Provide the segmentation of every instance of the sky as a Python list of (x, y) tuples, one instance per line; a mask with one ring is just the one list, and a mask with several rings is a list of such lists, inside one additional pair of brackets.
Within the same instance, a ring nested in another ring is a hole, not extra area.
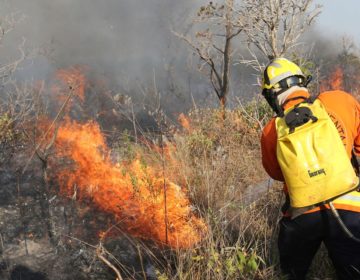
[(323, 9), (317, 21), (318, 28), (324, 32), (326, 36), (331, 38), (332, 36), (339, 37), (343, 36), (345, 34), (353, 39), (356, 43), (359, 48), (360, 44), (360, 0), (317, 0), (316, 2), (323, 5)]

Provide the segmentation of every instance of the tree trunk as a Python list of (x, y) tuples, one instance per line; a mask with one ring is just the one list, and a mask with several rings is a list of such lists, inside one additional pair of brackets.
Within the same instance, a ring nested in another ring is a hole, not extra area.
[(232, 16), (233, 10), (234, 0), (229, 0), (227, 1), (226, 10), (226, 33), (224, 50), (223, 57), (223, 63), (224, 61), (223, 67), (222, 84), (221, 91), (220, 104), (220, 108), (222, 112), (222, 119), (225, 119), (226, 99), (227, 95), (229, 91), (230, 69), (231, 44), (232, 34)]
[(220, 104), (221, 116), (222, 120), (225, 120), (226, 116), (226, 95), (223, 95), (220, 99)]

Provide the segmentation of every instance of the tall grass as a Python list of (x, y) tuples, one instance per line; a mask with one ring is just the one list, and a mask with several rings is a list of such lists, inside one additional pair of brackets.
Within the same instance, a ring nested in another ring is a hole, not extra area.
[[(186, 190), (193, 206), (194, 211), (205, 220), (209, 228), (208, 234), (200, 244), (193, 248), (174, 251), (159, 259), (154, 256), (154, 262), (157, 267), (157, 276), (159, 280), (174, 279), (216, 279), (283, 279), (279, 272), (277, 246), (278, 221), (281, 217), (282, 193), (282, 187), (280, 183), (270, 183), (262, 167), (260, 145), (260, 124), (249, 117), (249, 107), (246, 113), (241, 109), (228, 111), (226, 119), (222, 121), (220, 112), (211, 109), (195, 110), (188, 114), (189, 127), (179, 129), (172, 134), (172, 145), (169, 145), (165, 159), (165, 175)], [(320, 250), (315, 262), (309, 279), (331, 279), (333, 274), (324, 250)], [(162, 158), (154, 155), (153, 151), (141, 152), (147, 160), (158, 161)]]
[(175, 154), (177, 166), (175, 170), (181, 170), (179, 181), (185, 182), (188, 194), (193, 204), (209, 226), (209, 232), (205, 239), (202, 243), (192, 250), (179, 251), (175, 256), (176, 269), (170, 275), (166, 275), (167, 279), (270, 279), (276, 277), (277, 273), (273, 266), (276, 262), (274, 251), (274, 226), (279, 216), (279, 187), (259, 192), (256, 186), (267, 182), (267, 177), (261, 166), (261, 161), (259, 141), (259, 131), (253, 123), (247, 121), (241, 110), (229, 111), (224, 121), (217, 110), (193, 110), (188, 116), (190, 127), (182, 129), (175, 136), (176, 150)]

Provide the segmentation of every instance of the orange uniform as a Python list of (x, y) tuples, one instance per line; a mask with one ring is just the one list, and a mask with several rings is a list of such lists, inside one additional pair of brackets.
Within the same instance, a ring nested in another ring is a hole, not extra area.
[[(318, 98), (324, 105), (327, 111), (334, 123), (339, 133), (348, 154), (349, 158), (351, 158), (351, 153), (353, 149), (357, 156), (360, 156), (360, 105), (354, 97), (345, 92), (337, 90), (338, 91), (330, 91), (321, 93)], [(275, 122), (275, 117), (269, 121), (269, 123), (264, 127), (261, 139), (262, 161), (264, 167), (269, 176), (278, 181), (284, 181), (284, 179), (276, 155), (277, 138)], [(360, 192), (354, 191), (334, 200), (334, 206), (338, 209), (360, 212)], [(291, 94), (288, 99), (299, 96), (309, 97), (309, 93), (304, 90), (298, 90)], [(302, 101), (298, 99), (289, 101), (285, 106), (286, 109)], [(307, 212), (313, 212), (321, 209), (321, 207), (317, 207)], [(286, 193), (286, 185), (284, 189)]]

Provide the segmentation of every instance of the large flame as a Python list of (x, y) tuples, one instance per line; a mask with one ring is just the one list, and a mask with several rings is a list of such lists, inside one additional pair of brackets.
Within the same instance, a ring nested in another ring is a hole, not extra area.
[[(165, 244), (174, 248), (183, 248), (190, 247), (199, 242), (207, 230), (205, 223), (194, 215), (188, 199), (180, 187), (166, 178), (154, 168), (145, 164), (139, 158), (129, 163), (114, 163), (110, 158), (110, 153), (98, 124), (94, 121), (83, 124), (72, 121), (67, 117), (65, 122), (59, 127), (55, 144), (58, 157), (70, 159), (71, 163), (67, 164), (57, 175), (63, 193), (79, 199), (89, 198), (98, 209), (113, 215), (121, 225), (124, 230), (138, 237), (149, 239)], [(58, 71), (57, 77), (71, 89), (75, 91), (75, 96), (84, 99), (85, 78), (79, 68)]]
[[(206, 229), (204, 222), (192, 213), (189, 201), (184, 194), (180, 187), (159, 175), (151, 167), (147, 166), (138, 159), (128, 164), (114, 165), (109, 158), (109, 152), (99, 127), (96, 123), (92, 122), (81, 124), (69, 121), (59, 128), (56, 144), (60, 155), (70, 158), (75, 163), (72, 170), (65, 170), (59, 173), (64, 192), (72, 196), (76, 186), (80, 199), (89, 197), (100, 210), (113, 214), (120, 221), (126, 231), (136, 236), (155, 240), (162, 243), (167, 242), (169, 246), (177, 248), (189, 247), (199, 242)], [(166, 188), (167, 203), (167, 209), (165, 213), (164, 188)]]

